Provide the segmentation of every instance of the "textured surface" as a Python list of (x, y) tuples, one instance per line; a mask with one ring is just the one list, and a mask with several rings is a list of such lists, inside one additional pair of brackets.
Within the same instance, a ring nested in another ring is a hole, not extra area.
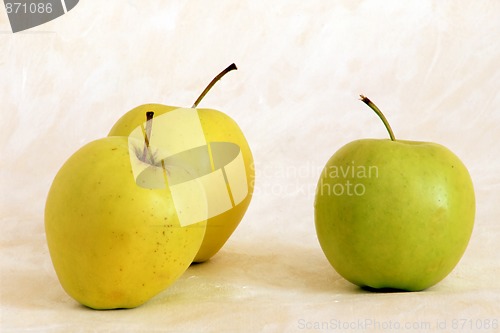
[[(491, 331), (491, 320), (500, 318), (499, 202), (500, 48), (500, 3), (496, 1), (273, 1), (188, 1), (85, 1), (58, 19), (22, 33), (12, 34), (4, 9), (0, 7), (0, 226), (0, 331), (148, 331), (271, 331), (320, 331), (315, 327), (341, 332), (339, 325), (349, 325), (346, 330), (413, 326), (414, 331), (451, 331), (458, 325)], [(240, 69), (227, 75), (199, 105), (230, 113), (245, 133), (256, 160), (256, 189), (249, 211), (229, 242), (210, 262), (190, 267), (179, 281), (145, 305), (133, 310), (98, 312), (81, 307), (62, 291), (50, 262), (43, 227), (43, 207), (50, 184), (61, 164), (83, 144), (106, 135), (116, 120), (125, 112), (145, 102), (190, 106), (211, 78), (233, 61)], [(398, 138), (439, 142), (455, 152), (468, 167), (476, 187), (477, 217), (471, 241), (462, 261), (444, 281), (422, 293), (372, 293), (358, 289), (338, 276), (321, 252), (314, 230), (313, 213), (314, 188), (322, 168), (333, 152), (352, 139), (388, 136), (378, 118), (358, 99), (359, 92), (368, 96), (385, 112)]]

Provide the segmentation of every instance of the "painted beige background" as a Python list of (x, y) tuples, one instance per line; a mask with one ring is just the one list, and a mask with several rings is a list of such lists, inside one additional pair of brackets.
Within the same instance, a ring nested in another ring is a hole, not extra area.
[[(429, 325), (430, 331), (451, 331), (455, 318), (474, 328), (500, 318), (499, 201), (500, 179), (499, 136), (500, 112), (500, 1), (246, 1), (82, 1), (65, 16), (23, 33), (12, 34), (4, 9), (0, 9), (0, 201), (0, 331), (99, 332), (169, 331), (258, 332), (308, 331), (307, 327), (325, 321), (334, 332), (341, 322), (358, 329), (371, 321), (375, 325)], [(82, 145), (105, 135), (117, 119), (128, 110), (149, 101), (189, 107), (210, 79), (233, 61), (240, 69), (227, 75), (199, 105), (225, 111), (240, 124), (255, 155), (257, 179), (254, 199), (244, 220), (221, 252), (208, 263), (191, 267), (175, 285), (136, 310), (97, 312), (81, 307), (66, 295), (56, 279), (45, 242), (43, 212), (47, 190), (60, 165)], [(358, 98), (359, 92), (367, 95), (385, 111), (398, 138), (439, 142), (458, 154), (471, 171), (477, 194), (477, 220), (470, 245), (460, 264), (446, 279), (426, 292), (378, 294), (363, 292), (339, 277), (327, 262), (316, 239), (313, 218), (314, 189), (322, 166), (340, 146), (359, 137), (388, 137), (378, 118)]]

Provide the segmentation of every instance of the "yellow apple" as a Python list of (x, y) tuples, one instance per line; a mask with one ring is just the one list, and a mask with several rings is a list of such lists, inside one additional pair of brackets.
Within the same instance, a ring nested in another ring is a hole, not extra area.
[[(202, 244), (193, 262), (202, 262), (208, 260), (220, 250), (234, 231), (242, 219), (251, 201), (255, 178), (253, 157), (247, 141), (237, 123), (227, 115), (219, 111), (212, 109), (197, 108), (198, 103), (213, 85), (218, 80), (227, 72), (237, 68), (233, 63), (222, 72), (210, 83), (191, 108), (183, 108), (158, 104), (147, 104), (136, 107), (121, 117), (111, 129), (108, 136), (129, 136), (132, 131), (143, 123), (147, 112), (154, 112), (155, 119), (173, 112), (179, 113), (196, 111), (203, 134), (206, 145), (220, 144), (219, 153), (223, 155), (228, 154), (222, 150), (230, 150), (234, 147), (238, 148), (241, 154), (244, 172), (244, 186), (244, 190), (237, 201), (233, 190), (230, 196), (232, 207), (208, 218), (205, 236)], [(229, 192), (231, 192), (230, 185), (226, 174), (224, 174)], [(212, 158), (216, 158), (214, 149), (209, 149)], [(212, 165), (211, 171), (216, 172), (217, 167)], [(191, 135), (193, 130), (187, 130), (187, 136)], [(221, 192), (221, 198), (228, 195)], [(193, 163), (201, 163), (201, 160)]]
[(132, 160), (145, 164), (152, 171), (165, 172), (158, 163), (148, 164), (140, 158), (142, 145), (131, 150), (131, 141), (126, 137), (107, 137), (87, 144), (70, 157), (56, 175), (48, 194), (45, 210), (45, 223), (47, 242), (54, 267), (61, 284), (67, 293), (83, 305), (96, 309), (131, 308), (139, 306), (169, 286), (188, 268), (199, 249), (204, 236), (206, 221), (182, 226), (168, 186), (153, 188), (141, 186), (134, 177)]

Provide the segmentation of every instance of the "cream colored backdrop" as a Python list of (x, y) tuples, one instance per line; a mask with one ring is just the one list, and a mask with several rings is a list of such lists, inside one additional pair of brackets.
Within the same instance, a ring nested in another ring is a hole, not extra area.
[[(500, 1), (319, 1), (197, 1), (108, 1), (82, 0), (71, 12), (55, 20), (24, 32), (12, 34), (5, 11), (0, 7), (0, 196), (0, 330), (68, 331), (201, 331), (313, 331), (317, 323), (333, 331), (339, 322), (353, 323), (359, 329), (359, 322), (430, 323), (435, 332), (444, 321), (450, 330), (454, 319), (467, 319), (467, 325), (486, 325), (486, 320), (500, 319), (498, 308), (500, 300), (499, 221), (500, 160), (498, 147), (500, 118)], [(43, 209), (48, 188), (60, 165), (81, 146), (105, 135), (123, 113), (141, 104), (153, 102), (189, 107), (210, 79), (233, 61), (240, 69), (227, 75), (199, 105), (224, 111), (238, 122), (250, 143), (256, 163), (256, 190), (247, 215), (221, 252), (208, 263), (191, 267), (176, 284), (137, 310), (94, 312), (77, 305), (60, 287), (50, 262), (43, 227)], [(326, 260), (316, 239), (313, 217), (314, 189), (322, 167), (333, 153), (344, 144), (358, 138), (388, 136), (381, 122), (358, 98), (360, 92), (368, 96), (385, 112), (398, 138), (439, 142), (454, 151), (469, 168), (477, 191), (477, 217), (473, 236), (464, 258), (448, 278), (426, 292), (407, 294), (371, 294), (360, 290), (339, 277)]]

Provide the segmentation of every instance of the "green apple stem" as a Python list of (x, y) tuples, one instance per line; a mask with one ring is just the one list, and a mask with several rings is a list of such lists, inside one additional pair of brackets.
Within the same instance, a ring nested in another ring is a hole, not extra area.
[(375, 104), (368, 98), (363, 95), (360, 95), (362, 101), (370, 107), (379, 117), (383, 122), (389, 134), (391, 140), (394, 141), (396, 140), (392, 130), (387, 120), (383, 114)]
[(146, 123), (145, 136), (144, 141), (145, 139), (145, 145), (143, 150), (142, 161), (146, 161), (147, 154), (149, 149), (149, 141), (151, 136), (152, 126), (152, 120), (155, 112), (149, 111), (147, 112), (146, 113)]
[(221, 79), (224, 75), (233, 70), (237, 69), (236, 65), (233, 63), (230, 65), (216, 76), (209, 84), (193, 104), (192, 108), (196, 108), (200, 102), (205, 96), (208, 92), (215, 84), (217, 81)]

